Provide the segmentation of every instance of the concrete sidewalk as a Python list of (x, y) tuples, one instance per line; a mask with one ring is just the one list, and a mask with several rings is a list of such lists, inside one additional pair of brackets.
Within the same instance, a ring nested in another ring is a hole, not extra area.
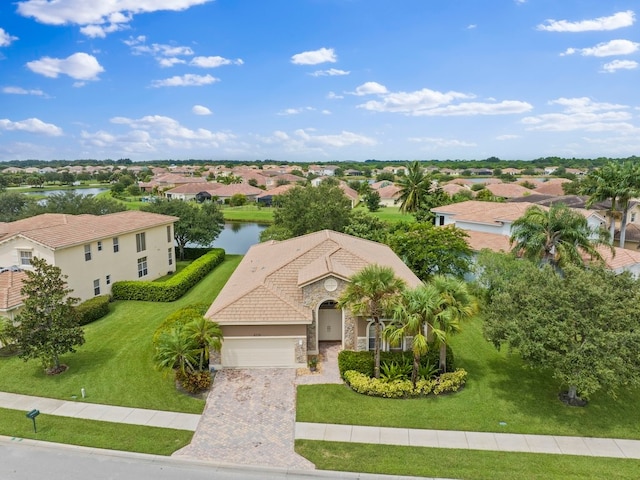
[(44, 414), (128, 424), (132, 424), (195, 431), (202, 415), (162, 411), (88, 403), (79, 399), (75, 401), (68, 401), (17, 394), (0, 392), (0, 407), (11, 409), (29, 411), (33, 409), (37, 409)]
[(479, 432), (472, 432), (394, 428), (308, 423), (296, 423), (295, 439), (320, 440), (342, 442), (350, 442), (440, 448), (464, 449), (555, 454), (640, 459), (640, 440), (538, 435)]

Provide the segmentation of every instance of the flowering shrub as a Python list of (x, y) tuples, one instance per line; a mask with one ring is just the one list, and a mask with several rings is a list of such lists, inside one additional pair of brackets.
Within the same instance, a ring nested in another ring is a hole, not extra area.
[(344, 378), (346, 382), (354, 391), (365, 395), (388, 398), (408, 398), (424, 396), (431, 394), (435, 395), (457, 391), (465, 385), (467, 373), (464, 369), (457, 369), (456, 371), (445, 373), (434, 379), (424, 380), (424, 379), (417, 381), (415, 390), (410, 380), (402, 380), (384, 381), (373, 378), (353, 370), (348, 371), (344, 373)]

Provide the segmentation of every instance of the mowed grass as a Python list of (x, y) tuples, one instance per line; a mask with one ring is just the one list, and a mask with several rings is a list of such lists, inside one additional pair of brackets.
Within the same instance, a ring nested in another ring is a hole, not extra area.
[(350, 471), (377, 474), (389, 474), (428, 477), (455, 478), (470, 480), (581, 480), (610, 478), (618, 480), (638, 478), (640, 470), (640, 460), (560, 455), (429, 448), (383, 445), (296, 440), (296, 452), (313, 462), (320, 470)]
[(398, 207), (395, 206), (391, 207), (381, 207), (378, 211), (374, 212), (369, 212), (362, 204), (355, 209), (360, 209), (380, 219), (389, 223), (395, 223), (403, 221), (410, 222), (414, 222), (415, 218), (410, 214), (401, 213)]
[(616, 401), (603, 393), (594, 396), (586, 407), (567, 407), (556, 398), (561, 387), (551, 376), (550, 372), (525, 368), (517, 355), (497, 350), (482, 337), (480, 318), (464, 325), (462, 333), (455, 337), (452, 343), (457, 366), (468, 370), (469, 378), (464, 390), (451, 395), (405, 400), (375, 398), (357, 394), (343, 385), (303, 385), (298, 387), (297, 404), (297, 421), (306, 422), (369, 425), (392, 427), (558, 435), (640, 439), (640, 390), (620, 391)]
[[(0, 391), (70, 400), (75, 396), (77, 401), (192, 413), (201, 413), (205, 401), (179, 393), (175, 388), (173, 376), (154, 370), (152, 336), (159, 324), (171, 313), (187, 305), (199, 303), (211, 303), (240, 261), (241, 255), (228, 255), (225, 261), (178, 301), (169, 303), (119, 301), (113, 302), (111, 313), (102, 319), (84, 327), (86, 343), (75, 353), (62, 356), (61, 361), (69, 366), (69, 370), (60, 375), (46, 376), (38, 360), (25, 362), (17, 357), (0, 358)], [(86, 399), (80, 399), (81, 388), (86, 390)]]
[(24, 411), (13, 410), (0, 408), (0, 435), (12, 437), (17, 441), (22, 438), (92, 447), (160, 455), (170, 455), (177, 450), (189, 444), (194, 434), (190, 431), (95, 421), (41, 414), (36, 419), (37, 433), (34, 432), (32, 420), (26, 418)]
[(254, 204), (235, 207), (222, 206), (221, 210), (223, 214), (225, 221), (252, 222), (267, 224), (273, 223), (273, 215), (274, 209), (269, 207), (260, 207)]

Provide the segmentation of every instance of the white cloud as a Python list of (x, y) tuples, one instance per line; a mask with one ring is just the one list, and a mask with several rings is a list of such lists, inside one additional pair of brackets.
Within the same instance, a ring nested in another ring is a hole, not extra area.
[(640, 49), (640, 43), (629, 41), (631, 40), (619, 39), (618, 39), (598, 44), (593, 47), (578, 49), (580, 48), (569, 48), (560, 56), (571, 55), (577, 53), (581, 54), (583, 56), (593, 56), (600, 57), (632, 54)]
[(219, 81), (219, 79), (208, 74), (204, 75), (187, 74), (180, 76), (175, 76), (161, 80), (155, 80), (151, 83), (153, 87), (165, 87), (188, 86), (201, 86), (211, 84)]
[(496, 137), (496, 140), (503, 141), (515, 139), (520, 138), (520, 135), (510, 134), (503, 134), (505, 135), (500, 135)]
[(337, 59), (333, 48), (328, 49), (324, 47), (314, 51), (308, 51), (293, 55), (291, 58), (291, 62), (298, 65), (314, 65), (328, 62), (335, 63)]
[(326, 98), (329, 99), (343, 99), (344, 97), (344, 96), (336, 94), (335, 92), (331, 91), (327, 94)]
[(351, 94), (358, 96), (361, 96), (373, 94), (386, 94), (388, 91), (386, 87), (376, 82), (365, 82), (365, 83), (357, 87), (355, 91)]
[(171, 67), (177, 64), (185, 64), (186, 62), (185, 60), (175, 57), (172, 57), (168, 58), (157, 58), (158, 64), (162, 67)]
[(192, 108), (192, 112), (196, 115), (203, 115), (201, 116), (207, 115), (211, 115), (212, 111), (208, 108), (204, 106), (200, 105), (194, 105)]
[(618, 12), (613, 15), (606, 17), (599, 17), (594, 19), (572, 22), (565, 20), (554, 20), (552, 19), (546, 20), (545, 24), (541, 24), (537, 26), (538, 30), (558, 32), (574, 32), (597, 31), (604, 31), (613, 30), (633, 25), (635, 18), (634, 11), (628, 10), (622, 12)]
[(2, 28), (0, 28), (0, 47), (5, 47), (10, 45), (13, 41), (18, 40), (18, 37), (16, 37), (11, 35)]
[(177, 64), (186, 64), (186, 60), (178, 58), (182, 56), (191, 56), (195, 54), (192, 47), (175, 45), (152, 43), (154, 44), (146, 44), (146, 36), (139, 36), (137, 37), (131, 37), (123, 42), (131, 48), (132, 55), (149, 55), (155, 58), (161, 67), (171, 67)]
[(39, 89), (30, 89), (28, 90), (21, 87), (14, 87), (10, 86), (8, 87), (4, 87), (2, 90), (3, 93), (8, 94), (26, 95), (43, 96), (45, 95), (43, 91)]
[(522, 118), (521, 123), (527, 126), (527, 130), (564, 132), (581, 130), (591, 132), (599, 132), (612, 131), (620, 133), (637, 130), (637, 127), (630, 123), (632, 116), (628, 111), (629, 107), (624, 105), (596, 102), (587, 97), (577, 98), (559, 98), (548, 103), (552, 106), (557, 105), (564, 107), (560, 113), (550, 113)]
[(60, 136), (64, 133), (61, 128), (53, 124), (44, 122), (37, 118), (30, 118), (25, 120), (14, 122), (7, 119), (0, 119), (0, 129), (11, 131), (21, 131), (42, 134), (50, 136)]
[(278, 115), (285, 116), (292, 115), (296, 115), (302, 113), (306, 111), (311, 111), (316, 110), (312, 107), (304, 107), (300, 108), (288, 108), (278, 113)]
[(18, 3), (18, 13), (26, 17), (31, 17), (43, 24), (56, 25), (74, 24), (82, 26), (81, 32), (90, 37), (101, 37), (109, 33), (126, 28), (126, 24), (132, 20), (133, 15), (161, 11), (178, 11), (206, 3), (212, 0), (94, 0), (90, 1), (82, 0), (49, 1), (45, 0), (25, 0)]
[(332, 69), (322, 70), (318, 70), (310, 74), (310, 75), (315, 77), (324, 76), (340, 76), (349, 75), (351, 71), (347, 71), (338, 69), (330, 68)]
[(478, 145), (476, 143), (453, 139), (449, 139), (434, 137), (414, 137), (409, 139), (409, 141), (418, 143), (422, 143), (434, 148), (466, 147), (475, 147)]
[(241, 59), (232, 60), (219, 56), (197, 56), (190, 61), (190, 65), (203, 68), (216, 68), (225, 65), (235, 64), (236, 65), (243, 65), (243, 60)]
[(618, 70), (632, 70), (637, 69), (639, 65), (638, 62), (630, 60), (619, 60), (617, 59), (603, 65), (603, 72), (612, 73), (616, 72)]
[(57, 78), (61, 73), (77, 80), (97, 80), (97, 77), (104, 69), (95, 57), (85, 53), (80, 52), (71, 55), (64, 59), (48, 57), (42, 57), (41, 59), (29, 62), (26, 65), (29, 69), (36, 73), (52, 78)]
[(344, 147), (354, 145), (374, 145), (377, 143), (375, 139), (362, 135), (347, 131), (343, 131), (338, 134), (328, 135), (315, 135), (308, 133), (308, 131), (304, 129), (299, 129), (294, 132), (296, 137), (304, 142), (308, 146), (331, 147)]

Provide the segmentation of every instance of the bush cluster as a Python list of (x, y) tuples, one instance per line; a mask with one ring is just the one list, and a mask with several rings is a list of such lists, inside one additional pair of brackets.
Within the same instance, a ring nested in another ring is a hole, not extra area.
[(422, 379), (417, 382), (415, 390), (410, 380), (401, 380), (385, 381), (373, 378), (365, 374), (352, 370), (346, 371), (343, 376), (346, 382), (355, 392), (366, 395), (387, 398), (410, 398), (426, 396), (430, 394), (437, 395), (444, 393), (454, 392), (463, 387), (466, 381), (467, 373), (464, 369), (458, 369), (455, 371), (442, 374), (437, 378), (428, 380)]
[(75, 308), (78, 318), (79, 325), (83, 326), (95, 321), (107, 315), (109, 312), (110, 295), (101, 295), (90, 299), (76, 306)]
[(212, 382), (212, 374), (207, 370), (205, 371), (194, 371), (186, 372), (184, 375), (180, 374), (176, 374), (177, 379), (184, 390), (192, 394), (198, 393), (210, 389)]
[[(356, 351), (344, 350), (339, 353), (338, 360), (340, 375), (344, 378), (345, 371), (354, 370), (370, 377), (374, 375), (374, 351)], [(408, 362), (411, 365), (413, 361), (413, 353), (409, 351), (405, 352), (386, 352), (384, 350), (381, 354), (381, 365), (384, 363), (390, 364), (394, 362), (397, 364), (404, 364)], [(438, 365), (439, 361), (439, 348), (435, 345), (431, 345), (427, 353), (421, 357), (421, 367), (427, 367), (431, 365)], [(455, 369), (454, 364), (454, 357), (451, 349), (447, 346), (447, 370), (452, 371)]]
[(181, 297), (224, 260), (226, 252), (222, 249), (213, 249), (195, 260), (181, 271), (169, 279), (163, 282), (137, 281), (123, 281), (114, 283), (112, 289), (112, 295), (114, 299), (123, 300), (133, 300), (163, 302), (175, 301)]

